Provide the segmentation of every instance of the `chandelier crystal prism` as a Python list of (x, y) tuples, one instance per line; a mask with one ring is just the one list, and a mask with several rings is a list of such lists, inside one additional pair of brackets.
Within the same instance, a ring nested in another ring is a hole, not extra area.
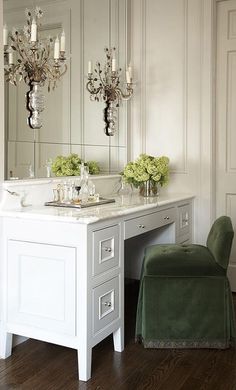
[(27, 122), (29, 126), (34, 129), (38, 129), (42, 127), (42, 120), (40, 115), (44, 108), (44, 97), (42, 87), (47, 84), (48, 88), (48, 92), (56, 87), (57, 83), (66, 72), (67, 69), (65, 53), (65, 34), (63, 30), (60, 38), (53, 39), (50, 35), (47, 39), (39, 39), (41, 25), (39, 21), (43, 15), (41, 8), (37, 6), (32, 13), (29, 9), (25, 9), (26, 23), (22, 29), (13, 28), (9, 35), (8, 30), (6, 25), (4, 25), (3, 33), (4, 53), (4, 70), (7, 81), (16, 86), (23, 80), (29, 86), (29, 90), (26, 94), (26, 108), (30, 113)]
[(116, 48), (114, 47), (110, 49), (106, 47), (105, 49), (106, 57), (106, 62), (102, 71), (101, 65), (98, 61), (93, 71), (92, 61), (88, 61), (88, 72), (86, 88), (90, 94), (90, 99), (93, 101), (101, 101), (105, 102), (104, 117), (105, 126), (104, 131), (107, 136), (113, 136), (116, 131), (116, 126), (118, 110), (116, 109), (119, 107), (122, 100), (129, 100), (133, 94), (132, 69), (130, 64), (126, 71), (126, 77), (125, 90), (122, 91), (120, 84), (121, 68), (117, 69), (115, 54)]

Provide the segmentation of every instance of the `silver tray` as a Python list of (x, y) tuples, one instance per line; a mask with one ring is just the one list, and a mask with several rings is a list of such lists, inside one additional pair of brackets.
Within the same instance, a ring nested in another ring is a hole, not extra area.
[(89, 201), (85, 203), (76, 204), (72, 203), (68, 203), (58, 202), (53, 201), (45, 202), (45, 206), (61, 207), (74, 208), (79, 209), (84, 208), (101, 205), (115, 202), (115, 199), (108, 199), (101, 197), (100, 196), (99, 201)]

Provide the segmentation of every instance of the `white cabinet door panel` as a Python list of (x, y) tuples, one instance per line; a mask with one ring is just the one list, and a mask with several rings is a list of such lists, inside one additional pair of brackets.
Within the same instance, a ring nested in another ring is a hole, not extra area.
[(47, 330), (71, 335), (75, 335), (75, 249), (73, 248), (34, 243), (10, 240), (8, 242), (8, 285), (7, 289), (8, 295), (8, 308), (7, 319), (9, 323), (18, 323), (36, 327)]

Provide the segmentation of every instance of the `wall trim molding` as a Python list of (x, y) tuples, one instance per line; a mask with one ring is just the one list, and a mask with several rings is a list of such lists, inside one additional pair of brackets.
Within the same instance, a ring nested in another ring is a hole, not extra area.
[(199, 172), (200, 184), (198, 193), (197, 210), (195, 214), (195, 238), (197, 242), (204, 242), (206, 238), (212, 223), (215, 218), (215, 118), (215, 87), (214, 83), (215, 69), (215, 4), (215, 0), (201, 0), (201, 10), (202, 14), (201, 21), (202, 25), (201, 32), (201, 95), (200, 99), (201, 103), (200, 128), (200, 153)]
[(188, 130), (188, 79), (189, 75), (188, 70), (188, 65), (189, 61), (188, 60), (189, 56), (188, 47), (188, 0), (183, 0), (184, 15), (183, 16), (184, 20), (183, 31), (183, 84), (183, 110), (182, 114), (183, 120), (183, 131), (182, 140), (183, 160), (183, 164), (181, 168), (173, 169), (171, 170), (171, 174), (175, 175), (182, 174), (188, 174), (187, 146), (188, 136), (187, 138)]
[[(4, 147), (5, 143), (4, 118), (4, 80), (3, 63), (4, 59), (2, 54), (0, 57), (0, 110), (2, 114), (1, 113), (0, 120), (0, 181), (4, 181), (4, 173), (5, 163), (4, 161), (5, 157), (4, 152), (5, 154)], [(0, 30), (2, 33), (3, 29), (3, 0), (0, 0)], [(1, 32), (0, 37), (0, 46), (2, 49), (3, 45), (3, 37)]]

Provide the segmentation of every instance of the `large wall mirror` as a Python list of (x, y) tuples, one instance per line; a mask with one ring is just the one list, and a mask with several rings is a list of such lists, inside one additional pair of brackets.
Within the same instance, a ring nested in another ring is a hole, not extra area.
[(128, 117), (127, 103), (125, 101), (119, 110), (118, 123), (118, 132), (110, 138), (104, 134), (103, 110), (104, 103), (90, 101), (88, 92), (85, 87), (88, 60), (99, 61), (103, 64), (105, 60), (104, 47), (118, 47), (117, 60), (120, 67), (125, 68), (129, 62), (128, 27), (128, 0), (22, 0), (4, 0), (4, 22), (9, 29), (25, 25), (25, 8), (31, 9), (38, 5), (42, 8), (43, 12), (41, 36), (56, 36), (64, 29), (66, 37), (66, 52), (68, 69), (66, 74), (61, 80), (57, 88), (49, 93), (45, 86), (45, 109), (43, 113), (43, 127), (37, 131), (29, 128), (26, 120), (28, 114), (25, 107), (25, 93), (27, 88), (23, 80), (16, 88), (5, 81), (5, 149), (6, 161), (5, 178), (9, 180), (10, 176), (21, 178), (28, 178), (30, 174), (30, 167), (34, 169), (35, 177), (46, 177), (46, 161), (54, 158), (58, 155), (68, 155), (76, 152), (84, 161), (95, 160), (100, 164), (102, 173), (115, 173), (121, 171), (127, 160), (127, 139)]

